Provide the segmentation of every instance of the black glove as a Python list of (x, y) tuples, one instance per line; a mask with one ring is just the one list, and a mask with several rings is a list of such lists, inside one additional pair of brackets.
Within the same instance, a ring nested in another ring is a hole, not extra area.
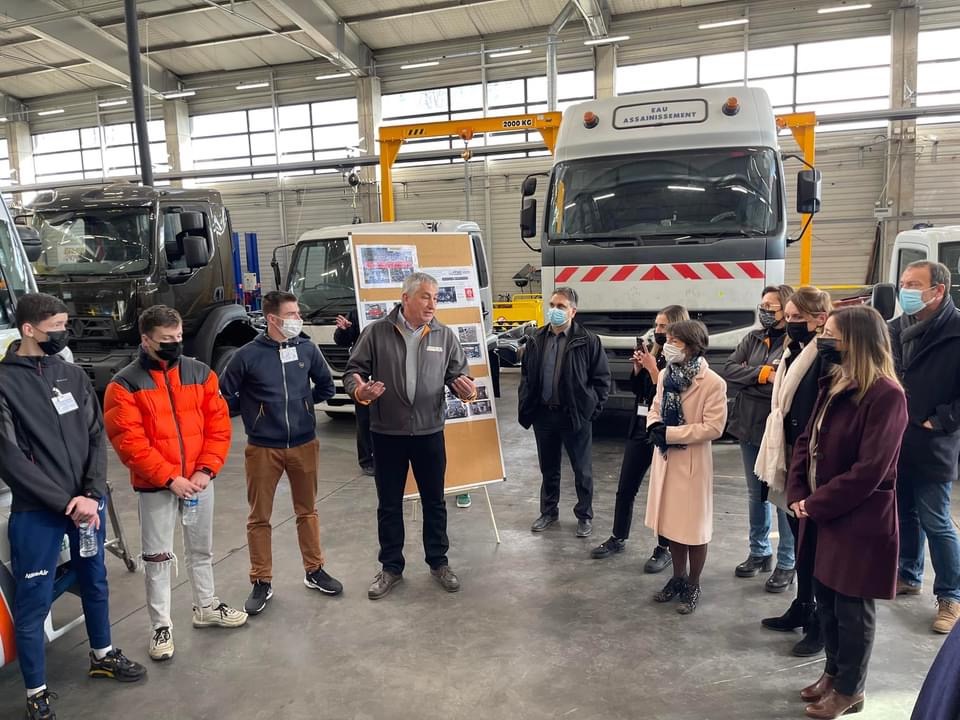
[(661, 422), (657, 422), (647, 426), (647, 442), (663, 451), (667, 449), (666, 432), (666, 428), (665, 424)]

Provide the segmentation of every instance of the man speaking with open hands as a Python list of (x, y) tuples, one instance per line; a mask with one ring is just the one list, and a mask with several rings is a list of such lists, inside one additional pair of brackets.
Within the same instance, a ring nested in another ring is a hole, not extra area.
[(460, 590), (460, 582), (449, 566), (444, 487), (446, 460), (443, 428), (445, 419), (445, 386), (465, 403), (476, 399), (477, 389), (467, 373), (467, 361), (455, 333), (435, 318), (438, 287), (436, 279), (425, 273), (415, 272), (404, 279), (401, 302), (388, 316), (369, 325), (360, 336), (351, 355), (344, 377), (345, 389), (358, 404), (370, 406), (370, 424), (375, 456), (375, 479), (378, 496), (378, 527), (381, 569), (368, 590), (371, 601), (385, 597), (402, 578), (404, 533), (402, 503), (408, 468), (412, 466), (423, 509), (423, 539), (425, 558), (434, 578), (448, 593)]

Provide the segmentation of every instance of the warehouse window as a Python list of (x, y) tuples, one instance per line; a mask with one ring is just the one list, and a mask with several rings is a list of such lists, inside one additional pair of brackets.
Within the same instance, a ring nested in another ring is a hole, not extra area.
[[(139, 153), (137, 145), (136, 129), (134, 123), (121, 123), (102, 127), (104, 146), (104, 176), (118, 176), (137, 175), (140, 171)], [(170, 168), (166, 145), (164, 120), (154, 120), (147, 123), (148, 137), (150, 147), (151, 163), (155, 173), (169, 172)]]
[[(917, 105), (923, 107), (942, 105), (960, 104), (960, 28), (920, 32), (918, 40), (918, 54)], [(918, 118), (918, 123), (928, 124), (960, 121), (960, 116)]]

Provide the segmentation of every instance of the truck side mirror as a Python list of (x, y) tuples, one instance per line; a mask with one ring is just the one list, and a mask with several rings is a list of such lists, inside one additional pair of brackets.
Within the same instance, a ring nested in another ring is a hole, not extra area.
[(15, 228), (28, 259), (31, 263), (39, 260), (43, 252), (43, 248), (40, 236), (37, 230), (33, 227), (22, 225), (16, 225)]
[(537, 230), (537, 201), (534, 197), (525, 196), (523, 200), (520, 223), (521, 231), (522, 238), (532, 238), (536, 236)]
[(204, 267), (211, 261), (211, 255), (206, 238), (191, 234), (187, 235), (183, 238), (183, 247), (185, 260), (188, 268), (195, 269)]
[(813, 169), (806, 169), (799, 172), (797, 178), (797, 212), (803, 214), (817, 214), (821, 208), (822, 186), (822, 176), (819, 170)]
[(522, 197), (530, 197), (535, 194), (537, 187), (537, 177), (532, 175), (525, 178), (522, 185)]
[(208, 237), (208, 232), (204, 223), (204, 217), (201, 212), (191, 211), (182, 211), (179, 213), (181, 230), (189, 235), (194, 236)]
[(275, 284), (277, 291), (282, 290), (281, 285), (281, 274), (279, 264), (275, 257), (271, 261), (271, 263)]
[(871, 293), (870, 305), (880, 313), (884, 320), (891, 320), (894, 316), (896, 311), (897, 293), (896, 286), (891, 283), (881, 283), (874, 286)]

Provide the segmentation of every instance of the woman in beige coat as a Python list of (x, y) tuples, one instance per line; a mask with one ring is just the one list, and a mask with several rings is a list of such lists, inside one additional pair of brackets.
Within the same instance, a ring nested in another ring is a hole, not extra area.
[(722, 436), (727, 417), (726, 382), (710, 368), (703, 356), (708, 344), (708, 330), (699, 321), (681, 321), (667, 327), (667, 343), (663, 349), (668, 366), (659, 376), (657, 392), (648, 414), (648, 436), (655, 447), (649, 487), (645, 522), (656, 534), (669, 537), (674, 571), (673, 576), (664, 588), (653, 597), (656, 602), (665, 602), (680, 596), (679, 614), (690, 614), (696, 609), (700, 596), (700, 579), (713, 529), (713, 474), (712, 441)]

